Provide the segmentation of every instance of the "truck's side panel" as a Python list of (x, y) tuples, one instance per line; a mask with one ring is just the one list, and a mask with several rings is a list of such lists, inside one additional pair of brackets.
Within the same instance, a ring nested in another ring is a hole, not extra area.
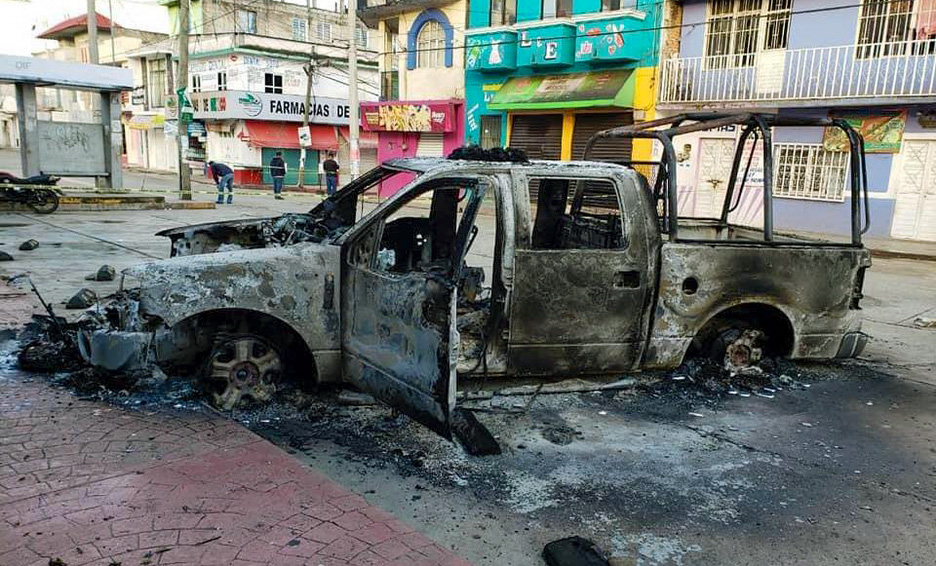
[(831, 245), (777, 246), (725, 242), (716, 244), (684, 243), (663, 243), (661, 253), (661, 277), (653, 329), (645, 365), (649, 367), (672, 367), (680, 362), (691, 341), (710, 320), (728, 308), (748, 304), (761, 304), (776, 308), (788, 319), (793, 331), (791, 358), (832, 358), (837, 355), (845, 333), (860, 331), (860, 311), (853, 307), (856, 280), (861, 270), (870, 265), (870, 253), (860, 248)]

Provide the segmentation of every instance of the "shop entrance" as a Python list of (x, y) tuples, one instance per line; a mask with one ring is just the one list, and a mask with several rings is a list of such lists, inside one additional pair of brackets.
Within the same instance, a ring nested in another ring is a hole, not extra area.
[[(268, 148), (264, 147), (262, 150), (262, 160), (263, 170), (262, 180), (265, 185), (272, 185), (272, 178), (269, 165), (278, 150), (282, 152), (282, 156), (287, 166), (287, 170), (284, 182), (284, 186), (294, 186), (298, 185), (298, 177), (300, 165), (300, 150), (296, 149)], [(306, 167), (305, 184), (318, 184), (318, 151), (308, 150), (306, 157), (307, 162)]]

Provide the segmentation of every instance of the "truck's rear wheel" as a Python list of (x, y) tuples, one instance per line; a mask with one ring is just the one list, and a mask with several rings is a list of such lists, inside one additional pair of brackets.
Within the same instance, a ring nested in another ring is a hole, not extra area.
[(223, 337), (216, 341), (207, 361), (204, 380), (212, 402), (217, 407), (223, 410), (231, 410), (247, 398), (259, 402), (266, 402), (270, 400), (280, 384), (283, 373), (283, 363), (281, 353), (266, 340), (259, 336), (247, 334)]

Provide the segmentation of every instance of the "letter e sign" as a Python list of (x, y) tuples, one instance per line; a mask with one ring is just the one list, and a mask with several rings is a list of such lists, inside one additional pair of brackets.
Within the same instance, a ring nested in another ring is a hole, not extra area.
[(553, 60), (557, 59), (558, 53), (558, 42), (552, 41), (545, 43), (545, 47), (544, 60)]

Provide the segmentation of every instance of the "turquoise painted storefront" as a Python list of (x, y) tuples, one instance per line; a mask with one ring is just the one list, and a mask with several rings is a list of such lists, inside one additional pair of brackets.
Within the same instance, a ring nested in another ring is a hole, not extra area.
[[(532, 92), (530, 102), (535, 102), (540, 93), (559, 88), (575, 89), (576, 79), (564, 75), (577, 75), (587, 78), (587, 74), (623, 70), (629, 71), (631, 75), (616, 103), (609, 107), (606, 101), (590, 101), (585, 94), (576, 101), (574, 95), (545, 109), (555, 113), (575, 114), (574, 110), (637, 110), (649, 118), (654, 112), (655, 69), (657, 64), (660, 33), (661, 4), (657, 2), (622, 2), (618, 9), (602, 11), (602, 0), (573, 0), (571, 16), (542, 19), (543, 0), (516, 0), (516, 24), (492, 26), (491, 1), (472, 2), (469, 14), (469, 28), (466, 34), (465, 64), (466, 68), (466, 138), (469, 143), (482, 143), (482, 126), (500, 121), (500, 141), (508, 142), (511, 113), (531, 110), (515, 99), (510, 105), (496, 99), (502, 85), (517, 77), (544, 76), (552, 77), (536, 92)], [(563, 158), (569, 158), (567, 146), (570, 142), (564, 142)], [(564, 131), (563, 137), (571, 140), (571, 133)], [(572, 127), (573, 117), (562, 128)]]

